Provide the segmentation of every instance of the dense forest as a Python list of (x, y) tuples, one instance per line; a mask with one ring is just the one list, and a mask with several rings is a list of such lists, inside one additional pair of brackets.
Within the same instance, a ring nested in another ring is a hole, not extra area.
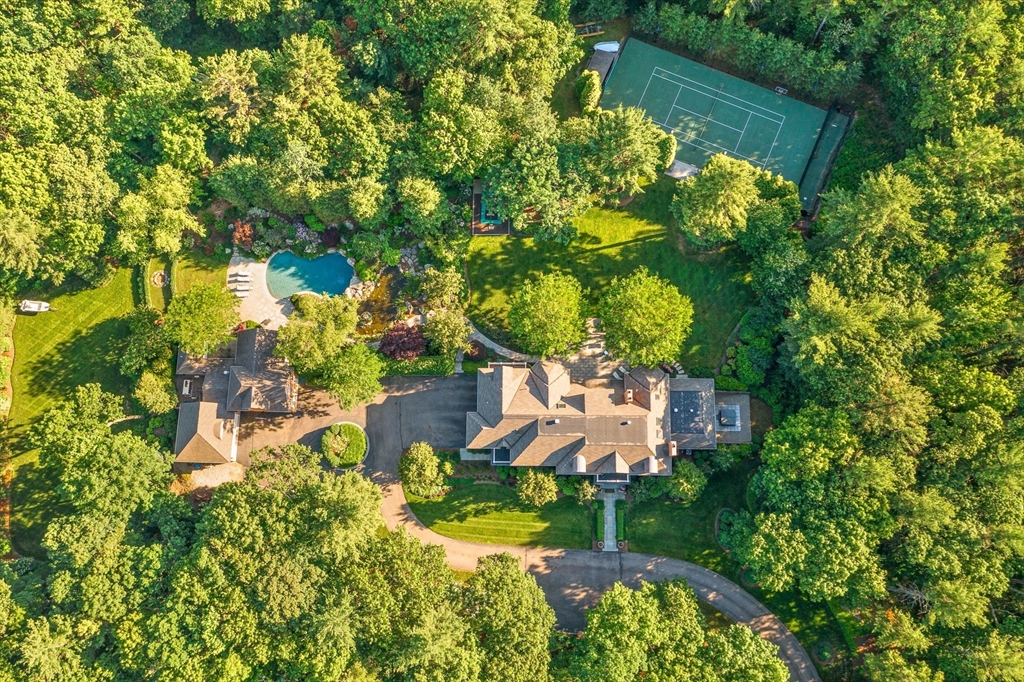
[[(5, 296), (78, 278), (99, 286), (119, 267), (135, 265), (232, 226), (207, 208), (226, 204), (230, 217), (258, 222), (256, 238), (268, 244), (274, 216), (303, 219), (313, 232), (342, 228), (360, 260), (388, 259), (402, 244), (423, 241), (437, 264), (460, 266), (469, 245), (464, 216), (449, 202), (479, 177), (517, 230), (566, 244), (576, 236), (573, 220), (592, 205), (642, 191), (674, 157), (675, 141), (635, 110), (595, 108), (562, 120), (550, 104), (557, 85), (583, 57), (569, 17), (603, 21), (628, 14), (637, 35), (749, 77), (793, 83), (794, 95), (818, 103), (838, 96), (860, 112), (816, 221), (802, 220), (793, 185), (722, 157), (678, 190), (673, 210), (692, 249), (738, 248), (748, 258), (757, 304), (744, 318), (723, 378), (769, 402), (779, 426), (763, 440), (752, 505), (726, 529), (726, 543), (769, 590), (797, 589), (812, 600), (843, 600), (874, 614), (871, 643), (856, 674), (880, 682), (1024, 681), (1024, 270), (1024, 6), (1012, 0), (682, 2), (457, 0), (10, 0), (0, 4), (0, 288)], [(46, 561), (20, 559), (0, 564), (0, 680), (636, 680), (776, 680), (787, 676), (769, 646), (743, 627), (709, 630), (689, 589), (676, 583), (607, 593), (578, 639), (552, 633), (554, 618), (535, 582), (507, 558), (497, 558), (463, 583), (452, 577), (439, 550), (379, 528), (379, 489), (355, 475), (323, 476), (310, 452), (299, 446), (263, 454), (241, 485), (227, 486), (198, 510), (170, 492), (167, 455), (134, 435), (110, 432), (122, 402), (90, 385), (48, 413), (31, 433), (42, 466), (58, 480), (62, 510), (45, 535)]]

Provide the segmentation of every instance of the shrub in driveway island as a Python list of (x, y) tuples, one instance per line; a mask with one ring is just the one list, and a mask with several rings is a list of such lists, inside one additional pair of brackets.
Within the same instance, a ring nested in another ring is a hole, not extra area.
[(419, 497), (432, 497), (440, 494), (444, 491), (445, 476), (452, 474), (452, 464), (442, 461), (427, 442), (418, 442), (412, 444), (408, 450), (402, 455), (399, 464), (399, 473), (404, 488), (410, 493)]
[(321, 449), (323, 456), (331, 466), (347, 468), (357, 465), (365, 456), (367, 448), (367, 443), (364, 431), (352, 424), (334, 424), (327, 429), (322, 438)]
[(679, 357), (683, 343), (691, 328), (694, 307), (689, 298), (682, 295), (674, 285), (642, 267), (628, 277), (614, 279), (600, 305), (600, 314), (606, 333), (606, 345), (611, 352), (637, 366), (653, 367), (660, 363), (674, 361)]
[(510, 330), (525, 351), (544, 357), (565, 352), (575, 351), (585, 338), (585, 321), (582, 310), (582, 288), (578, 280), (571, 276), (552, 272), (535, 280), (526, 280), (512, 297), (508, 317)]
[(531, 468), (526, 468), (524, 472), (518, 476), (516, 491), (521, 501), (527, 504), (538, 507), (556, 501), (558, 489), (554, 474), (541, 472)]

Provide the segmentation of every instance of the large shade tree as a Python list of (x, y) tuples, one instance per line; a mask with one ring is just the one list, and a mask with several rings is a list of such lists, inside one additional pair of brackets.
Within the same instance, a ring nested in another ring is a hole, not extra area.
[(235, 308), (236, 300), (232, 293), (224, 287), (211, 284), (198, 284), (174, 296), (164, 316), (164, 329), (168, 338), (188, 354), (196, 356), (204, 355), (216, 349), (230, 338), (230, 331), (240, 320)]
[(600, 316), (606, 333), (606, 344), (611, 352), (635, 365), (649, 367), (676, 360), (682, 351), (682, 346), (692, 324), (693, 308), (690, 299), (682, 295), (673, 284), (642, 267), (631, 275), (614, 279), (599, 303)]
[(585, 338), (585, 321), (583, 311), (583, 291), (580, 282), (570, 275), (559, 273), (550, 273), (533, 280), (525, 280), (513, 295), (508, 315), (510, 329), (524, 350), (542, 357), (560, 353), (573, 352)]

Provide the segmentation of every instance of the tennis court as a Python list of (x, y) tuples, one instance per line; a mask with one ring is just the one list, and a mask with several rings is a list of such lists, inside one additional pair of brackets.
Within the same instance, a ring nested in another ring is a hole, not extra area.
[[(842, 135), (822, 135), (823, 126), (844, 131), (847, 121), (845, 116), (822, 110), (641, 42), (631, 39), (626, 44), (606, 84), (602, 98), (602, 107), (635, 106), (644, 109), (650, 118), (678, 140), (677, 160), (700, 168), (715, 154), (722, 153), (748, 161), (756, 167), (776, 173), (800, 185), (805, 208), (809, 208), (824, 183), (830, 164), (825, 163), (837, 149), (824, 149), (821, 144), (841, 145)], [(807, 177), (811, 159), (819, 160), (813, 168), (815, 175)]]

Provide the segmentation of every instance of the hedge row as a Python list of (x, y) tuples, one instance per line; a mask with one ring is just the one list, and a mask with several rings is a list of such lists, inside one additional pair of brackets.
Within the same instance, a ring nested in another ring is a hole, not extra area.
[(725, 62), (751, 79), (771, 83), (782, 83), (788, 88), (799, 90), (818, 99), (830, 99), (847, 93), (855, 87), (863, 72), (863, 64), (836, 59), (824, 52), (808, 49), (793, 40), (764, 33), (754, 28), (727, 20), (710, 19), (703, 15), (690, 13), (678, 5), (663, 5), (655, 21), (642, 21), (639, 30), (680, 48), (701, 60), (706, 55)]

